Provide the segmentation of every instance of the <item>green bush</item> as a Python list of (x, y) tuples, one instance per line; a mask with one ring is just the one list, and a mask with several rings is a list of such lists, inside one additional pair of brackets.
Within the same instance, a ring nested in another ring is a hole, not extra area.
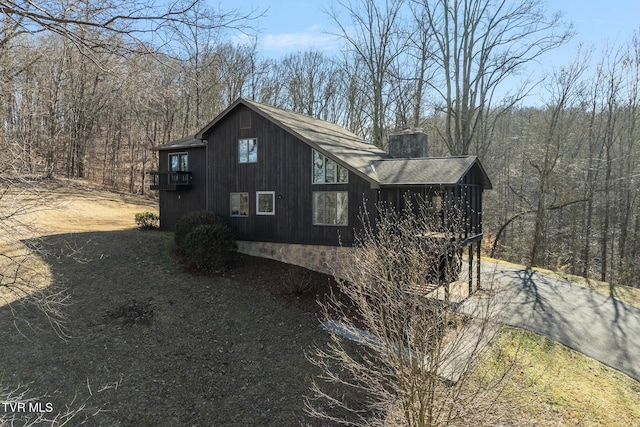
[(148, 212), (141, 212), (135, 214), (135, 221), (139, 228), (147, 230), (150, 229), (154, 229), (158, 228), (159, 224), (159, 219), (158, 215), (152, 212), (146, 211)]
[(220, 224), (226, 226), (226, 223), (219, 217), (209, 212), (199, 211), (189, 213), (181, 217), (177, 222), (175, 227), (174, 236), (176, 245), (180, 251), (184, 251), (185, 241), (186, 237), (195, 227), (206, 224), (216, 225)]
[(191, 267), (201, 271), (214, 270), (226, 267), (233, 253), (237, 248), (234, 235), (224, 222), (208, 223), (195, 226), (185, 237), (183, 243), (182, 251), (187, 261)]

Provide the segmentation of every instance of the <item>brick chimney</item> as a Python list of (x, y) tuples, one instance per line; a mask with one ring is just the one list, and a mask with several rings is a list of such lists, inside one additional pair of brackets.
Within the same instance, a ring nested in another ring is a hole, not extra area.
[(395, 158), (416, 158), (427, 157), (427, 134), (423, 133), (422, 129), (416, 128), (418, 129), (405, 128), (402, 133), (389, 135), (389, 155)]

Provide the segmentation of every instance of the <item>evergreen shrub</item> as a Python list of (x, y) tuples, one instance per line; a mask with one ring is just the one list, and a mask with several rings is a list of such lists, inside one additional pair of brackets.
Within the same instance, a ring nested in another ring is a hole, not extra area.
[(144, 230), (155, 229), (159, 228), (159, 219), (158, 215), (152, 212), (146, 211), (148, 212), (140, 212), (135, 214), (135, 221), (139, 228)]
[(231, 259), (234, 252), (237, 248), (234, 234), (228, 227), (225, 221), (211, 213), (203, 212), (195, 212), (183, 216), (176, 225), (175, 234), (175, 241), (178, 249), (190, 267), (200, 271), (207, 271), (220, 269), (226, 267)]
[(177, 248), (182, 252), (184, 249), (184, 244), (186, 236), (197, 226), (205, 224), (227, 224), (221, 218), (209, 212), (203, 211), (197, 211), (186, 214), (179, 219), (176, 224), (174, 233), (174, 237)]

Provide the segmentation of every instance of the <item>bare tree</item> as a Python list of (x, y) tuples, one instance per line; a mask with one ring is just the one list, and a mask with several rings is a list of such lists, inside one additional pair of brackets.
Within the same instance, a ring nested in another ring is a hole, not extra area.
[[(524, 65), (532, 62), (548, 51), (566, 42), (571, 35), (571, 28), (562, 27), (560, 13), (547, 17), (544, 12), (541, 0), (527, 0), (515, 2), (507, 0), (412, 0), (414, 12), (419, 31), (430, 34), (434, 38), (433, 51), (430, 57), (438, 71), (438, 77), (425, 81), (441, 101), (437, 104), (446, 113), (446, 124), (440, 132), (452, 155), (464, 155), (469, 153), (469, 149), (487, 115), (494, 92), (509, 78), (517, 74)], [(517, 96), (511, 102), (513, 103), (521, 97)]]
[[(372, 128), (372, 143), (383, 148), (385, 131), (387, 126), (388, 90), (391, 68), (396, 58), (403, 53), (405, 44), (401, 36), (401, 11), (406, 0), (391, 0), (381, 3), (374, 0), (337, 0), (328, 14), (340, 31), (337, 35), (345, 41), (348, 50), (353, 53), (355, 61), (362, 65), (361, 74), (357, 76), (359, 80), (359, 89), (368, 97), (370, 108), (366, 110), (369, 115), (368, 119)], [(341, 11), (347, 16), (342, 18)]]
[(325, 327), (329, 330), (331, 339), (327, 346), (320, 347), (309, 357), (321, 372), (313, 381), (312, 394), (307, 400), (307, 410), (312, 416), (346, 425), (386, 425), (431, 426), (435, 425), (490, 424), (496, 421), (501, 411), (492, 410), (500, 393), (503, 375), (488, 376), (481, 380), (472, 379), (471, 368), (478, 359), (484, 346), (496, 333), (489, 320), (497, 313), (493, 298), (479, 299), (462, 310), (435, 297), (429, 278), (437, 277), (446, 282), (456, 280), (458, 273), (455, 258), (456, 221), (445, 222), (424, 204), (417, 213), (408, 200), (408, 208), (400, 214), (386, 206), (378, 206), (375, 223), (365, 213), (363, 227), (349, 260), (339, 265), (341, 277), (337, 291), (325, 305)]
[(325, 120), (336, 120), (336, 115), (335, 101), (343, 96), (339, 90), (341, 83), (341, 73), (333, 60), (319, 51), (310, 50), (304, 52), (288, 55), (278, 64), (283, 87), (280, 104), (284, 107), (296, 112)]
[(577, 59), (570, 65), (558, 71), (555, 75), (550, 88), (550, 103), (542, 123), (534, 122), (532, 128), (542, 130), (542, 135), (532, 131), (533, 138), (540, 138), (543, 144), (540, 152), (531, 151), (528, 161), (538, 174), (537, 195), (534, 206), (535, 212), (535, 224), (529, 266), (538, 266), (540, 262), (539, 258), (544, 248), (544, 240), (547, 230), (547, 218), (549, 209), (558, 209), (584, 200), (571, 196), (567, 197), (564, 192), (557, 188), (563, 181), (554, 176), (556, 167), (562, 159), (568, 147), (567, 141), (573, 128), (573, 123), (576, 119), (577, 104), (580, 100), (582, 85), (581, 79), (587, 66), (586, 60), (579, 54)]
[[(637, 267), (638, 237), (640, 222), (640, 216), (637, 212), (638, 201), (638, 178), (636, 172), (638, 168), (638, 149), (637, 145), (640, 115), (640, 40), (636, 32), (626, 47), (624, 55), (621, 59), (625, 91), (622, 109), (623, 130), (621, 134), (621, 142), (618, 156), (621, 160), (621, 170), (619, 184), (621, 191), (620, 199), (622, 207), (621, 212), (619, 250), (619, 257), (616, 268), (618, 280), (623, 284), (631, 284), (640, 271)], [(634, 206), (636, 213), (634, 222)]]
[[(46, 32), (57, 34), (70, 41), (80, 50), (90, 56), (94, 52), (106, 49), (112, 50), (114, 46), (110, 45), (109, 40), (104, 38), (104, 34), (117, 34), (129, 40), (129, 48), (139, 52), (148, 52), (150, 36), (158, 35), (165, 26), (174, 23), (189, 23), (188, 18), (190, 14), (201, 2), (200, 0), (185, 0), (166, 3), (153, 0), (141, 0), (111, 3), (100, 0), (87, 1), (71, 0), (62, 1), (42, 0), (37, 1), (29, 0), (18, 2), (1, 0), (0, 5), (0, 14), (4, 16), (4, 22), (2, 44), (23, 33), (32, 34)], [(244, 28), (249, 21), (257, 16), (255, 8), (246, 14), (235, 9), (228, 12), (218, 11), (211, 25), (216, 28)]]
[[(53, 203), (32, 179), (41, 174), (52, 178), (59, 161), (65, 163), (69, 177), (81, 177), (94, 170), (86, 162), (96, 160), (96, 141), (109, 122), (103, 110), (117, 110), (112, 103), (119, 81), (110, 72), (119, 67), (132, 64), (132, 53), (154, 53), (160, 50), (153, 42), (159, 28), (184, 19), (185, 13), (193, 9), (196, 2), (112, 2), (99, 0), (27, 1), (0, 1), (0, 120), (3, 124), (0, 130), (0, 304), (15, 315), (15, 323), (20, 329), (31, 326), (26, 317), (20, 317), (17, 307), (21, 305), (35, 306), (39, 314), (45, 316), (59, 335), (65, 337), (65, 308), (69, 298), (66, 290), (51, 283), (43, 257), (49, 255), (40, 237), (43, 230), (34, 229), (28, 221), (29, 216), (43, 207), (52, 208)], [(130, 153), (118, 153), (129, 163), (121, 169), (130, 172), (129, 189), (135, 188), (133, 177), (136, 173), (137, 141), (132, 141), (131, 136), (117, 130), (111, 134)], [(213, 26), (228, 28), (244, 27), (254, 12), (245, 15), (236, 10), (217, 14)], [(71, 413), (60, 413), (52, 419), (27, 419), (24, 425), (68, 425)], [(0, 387), (1, 403), (26, 402), (27, 396), (23, 391), (13, 392)], [(133, 109), (123, 102), (120, 116), (111, 116), (123, 127), (132, 127)], [(10, 414), (0, 413), (0, 424), (16, 425), (18, 421)], [(112, 61), (117, 53), (119, 61)]]
[[(182, 135), (192, 133), (210, 120), (211, 109), (205, 108), (213, 103), (213, 109), (216, 113), (222, 109), (216, 97), (216, 90), (227, 85), (235, 86), (238, 79), (245, 81), (242, 77), (235, 77), (251, 73), (251, 67), (247, 66), (235, 68), (237, 62), (248, 62), (247, 56), (253, 56), (255, 49), (247, 46), (235, 46), (221, 41), (226, 31), (239, 31), (244, 32), (252, 30), (249, 23), (264, 13), (255, 8), (245, 13), (235, 9), (229, 12), (225, 12), (206, 5), (202, 0), (187, 0), (182, 3), (183, 12), (180, 19), (168, 20), (162, 29), (163, 46), (159, 50), (181, 60), (185, 86), (183, 90), (186, 98), (189, 114), (185, 114)], [(237, 94), (233, 99), (219, 101), (230, 103), (243, 91), (232, 88), (230, 96)], [(227, 72), (226, 68), (232, 68), (227, 76), (220, 76), (220, 71)], [(227, 80), (220, 81), (220, 77)]]

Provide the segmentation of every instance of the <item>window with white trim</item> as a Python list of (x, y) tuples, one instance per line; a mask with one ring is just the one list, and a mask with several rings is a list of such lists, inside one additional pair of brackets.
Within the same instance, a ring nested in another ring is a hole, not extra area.
[(313, 218), (313, 225), (348, 225), (348, 193), (345, 191), (337, 192), (333, 191), (325, 191), (321, 192), (312, 192)]
[(230, 217), (247, 217), (249, 214), (249, 202), (248, 193), (244, 192), (240, 193), (230, 193)]
[(348, 183), (348, 170), (322, 154), (315, 150), (312, 150), (312, 181), (314, 184), (333, 183)]
[(256, 191), (256, 215), (275, 215), (275, 191)]
[(258, 160), (258, 153), (257, 138), (249, 138), (247, 139), (240, 139), (238, 145), (238, 155), (239, 163), (256, 163)]

